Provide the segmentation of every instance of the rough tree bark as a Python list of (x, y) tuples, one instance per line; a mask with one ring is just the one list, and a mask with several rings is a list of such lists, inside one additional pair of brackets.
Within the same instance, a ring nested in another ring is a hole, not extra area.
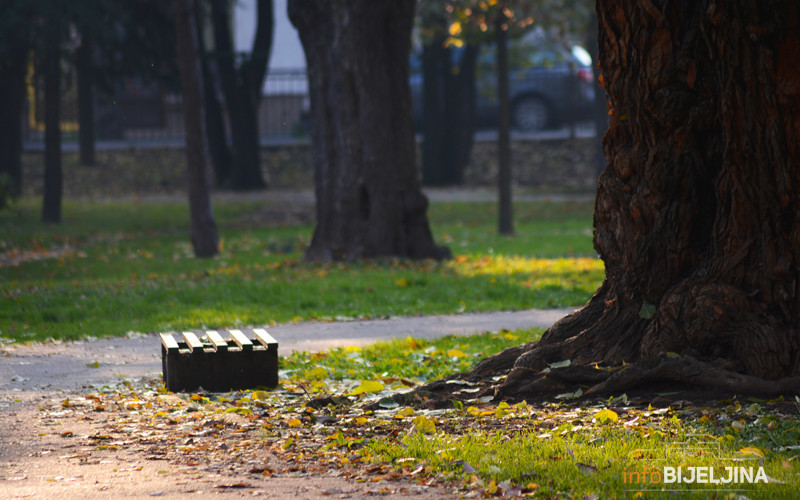
[(230, 182), (232, 188), (239, 190), (262, 189), (267, 186), (261, 173), (258, 115), (262, 89), (271, 50), (273, 25), (273, 0), (257, 0), (257, 28), (250, 57), (244, 61), (237, 67), (235, 59), (229, 9), (230, 0), (211, 0), (211, 8), (218, 74), (225, 98), (231, 131), (233, 147), (233, 166)]
[(288, 7), (290, 18), (297, 29), (306, 55), (311, 105), (311, 133), (315, 172), (317, 223), (306, 257), (313, 260), (332, 260), (387, 256), (418, 258), (444, 258), (450, 254), (447, 250), (434, 244), (427, 218), (427, 199), (422, 192), (415, 157), (408, 64), (415, 0), (290, 0)]
[(186, 133), (186, 154), (188, 174), (191, 223), (191, 240), (196, 257), (211, 257), (217, 254), (219, 250), (217, 230), (211, 207), (208, 171), (206, 160), (203, 101), (200, 76), (199, 61), (197, 56), (196, 31), (194, 23), (194, 15), (195, 11), (192, 0), (174, 0), (174, 9), (178, 62), (180, 72), (184, 122)]
[[(800, 391), (800, 175), (800, 69), (800, 4), (791, 0), (672, 1), (622, 2), (602, 0), (598, 3), (600, 67), (612, 108), (612, 121), (603, 142), (608, 165), (600, 178), (595, 211), (595, 247), (606, 266), (606, 280), (587, 305), (550, 328), (539, 342), (517, 347), (487, 359), (465, 377), (477, 379), (508, 372), (507, 380), (490, 391), (500, 397), (523, 398), (588, 388), (585, 394), (622, 392), (643, 384), (672, 383), (728, 392), (768, 395)], [(571, 366), (550, 369), (547, 364), (570, 359)], [(443, 383), (427, 389), (442, 390)]]

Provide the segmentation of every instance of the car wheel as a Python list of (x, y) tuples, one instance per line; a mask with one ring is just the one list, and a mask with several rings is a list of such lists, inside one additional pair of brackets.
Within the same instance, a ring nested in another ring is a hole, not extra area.
[(511, 120), (514, 127), (522, 131), (530, 132), (546, 129), (550, 123), (551, 119), (549, 106), (543, 99), (536, 97), (524, 97), (514, 102), (511, 114)]

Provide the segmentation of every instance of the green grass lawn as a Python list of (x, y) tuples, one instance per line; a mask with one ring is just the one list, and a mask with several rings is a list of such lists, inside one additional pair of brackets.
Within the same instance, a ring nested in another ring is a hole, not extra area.
[(603, 267), (594, 254), (591, 239), (591, 203), (517, 203), (517, 237), (497, 236), (495, 204), (485, 203), (435, 203), (429, 211), (436, 240), (450, 246), (457, 258), (447, 262), (387, 260), (326, 264), (302, 262), (302, 252), (311, 237), (312, 226), (286, 225), (268, 216), (281, 208), (263, 202), (219, 201), (214, 207), (222, 240), (222, 253), (214, 259), (193, 259), (188, 234), (188, 210), (185, 203), (120, 201), (65, 201), (62, 225), (42, 225), (39, 200), (26, 199), (0, 214), (0, 336), (15, 340), (71, 339), (122, 335), (130, 331), (147, 332), (287, 322), (312, 319), (361, 318), (571, 306), (584, 304), (603, 279)]

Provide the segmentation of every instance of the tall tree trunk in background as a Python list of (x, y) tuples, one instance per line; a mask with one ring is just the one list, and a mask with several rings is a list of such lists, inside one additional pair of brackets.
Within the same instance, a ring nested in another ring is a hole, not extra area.
[[(701, 387), (733, 394), (797, 394), (800, 389), (800, 101), (800, 3), (793, 0), (696, 0), (633, 2), (601, 0), (596, 4), (599, 17), (600, 67), (611, 104), (611, 124), (602, 144), (609, 164), (600, 177), (595, 210), (595, 247), (606, 266), (606, 280), (588, 304), (551, 327), (538, 342), (514, 348), (482, 361), (467, 377), (489, 379), (499, 373), (509, 374), (499, 387), (489, 387), (485, 393), (511, 398), (527, 398), (582, 390), (584, 395), (620, 393), (644, 384), (646, 389), (665, 384), (680, 384), (683, 391)], [(568, 359), (571, 366), (547, 366)]]
[(258, 112), (263, 84), (271, 49), (273, 25), (273, 0), (257, 0), (257, 28), (250, 57), (238, 67), (236, 65), (228, 0), (211, 0), (214, 37), (220, 81), (223, 89), (232, 134), (233, 152), (233, 166), (231, 178), (231, 188), (240, 190), (265, 188), (266, 184), (261, 173), (258, 122)]
[(510, 142), (510, 116), (507, 32), (505, 27), (506, 19), (501, 8), (498, 8), (498, 16), (495, 22), (495, 33), (497, 57), (497, 81), (499, 110), (498, 115), (498, 182), (499, 208), (498, 233), (504, 235), (510, 235), (514, 234), (512, 195), (512, 182)]
[(26, 15), (11, 16), (7, 10), (12, 10), (21, 4), (2, 3), (0, 7), (0, 15), (8, 23), (0, 34), (2, 45), (0, 45), (0, 208), (5, 207), (7, 195), (16, 196), (22, 192), (22, 166), (21, 162), (22, 146), (22, 116), (25, 99), (25, 88), (29, 57), (31, 23)]
[(183, 101), (183, 111), (186, 134), (186, 151), (189, 187), (189, 197), (191, 220), (191, 239), (196, 257), (210, 257), (216, 255), (219, 250), (218, 236), (210, 201), (208, 170), (206, 159), (203, 102), (196, 39), (196, 31), (194, 21), (195, 11), (192, 0), (174, 0), (175, 23), (178, 61), (181, 79), (181, 89)]
[(81, 165), (88, 166), (94, 166), (96, 161), (95, 156), (95, 144), (93, 76), (94, 67), (93, 60), (93, 46), (89, 34), (83, 33), (81, 37), (81, 44), (76, 51), (76, 61), (79, 129), (79, 156)]
[(445, 71), (449, 71), (450, 61), (449, 51), (444, 47), (444, 36), (440, 36), (423, 45), (422, 50), (422, 70), (423, 74), (422, 103), (423, 112), (422, 131), (423, 138), (422, 151), (422, 179), (424, 184), (430, 186), (442, 186), (447, 184), (446, 165), (446, 150), (444, 138), (446, 131), (444, 108), (446, 91), (444, 77)]
[(196, 11), (198, 51), (200, 58), (203, 83), (203, 91), (205, 115), (206, 136), (215, 176), (216, 186), (229, 187), (232, 168), (232, 157), (228, 142), (221, 104), (217, 96), (217, 63), (212, 58), (212, 51), (207, 48), (204, 40), (202, 28), (206, 14), (202, 0), (195, 4)]
[(54, 13), (48, 13), (45, 26), (44, 41), (44, 56), (43, 60), (45, 123), (45, 154), (43, 203), (42, 220), (47, 223), (57, 223), (61, 222), (63, 182), (61, 140), (60, 120), (61, 92), (61, 20), (55, 18)]
[(415, 0), (290, 0), (288, 6), (291, 21), (298, 30), (306, 55), (311, 105), (311, 128), (317, 207), (317, 224), (306, 257), (313, 260), (333, 260), (385, 256), (397, 256), (415, 258), (443, 258), (449, 255), (447, 249), (435, 246), (427, 218), (427, 199), (422, 192), (415, 157), (408, 61), (414, 15)]
[(445, 76), (446, 86), (445, 116), (446, 122), (445, 128), (448, 135), (445, 143), (447, 164), (445, 168), (447, 185), (463, 185), (464, 174), (472, 152), (476, 127), (475, 108), (477, 95), (476, 86), (476, 63), (478, 52), (478, 44), (466, 42), (457, 70), (450, 69)]
[(458, 61), (453, 60), (452, 49), (443, 47), (444, 39), (436, 39), (423, 46), (423, 145), (422, 174), (425, 185), (436, 186), (459, 185), (463, 183), (463, 175), (471, 154), (475, 129), (475, 112), (476, 86), (475, 77), (478, 46), (474, 44), (466, 44)]

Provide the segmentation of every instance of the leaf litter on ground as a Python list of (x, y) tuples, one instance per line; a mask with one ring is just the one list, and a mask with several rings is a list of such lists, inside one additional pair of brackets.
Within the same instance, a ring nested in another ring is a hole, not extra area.
[[(419, 339), (401, 339), (385, 345), (336, 349), (321, 353), (296, 353), (282, 359), (280, 387), (221, 393), (169, 393), (158, 378), (96, 388), (82, 397), (63, 400), (43, 413), (102, 421), (102, 431), (81, 438), (97, 450), (131, 449), (150, 460), (165, 460), (185, 468), (188, 474), (225, 471), (235, 477), (333, 475), (371, 483), (386, 483), (386, 494), (414, 485), (443, 485), (455, 494), (466, 497), (633, 496), (655, 485), (626, 483), (627, 474), (661, 462), (678, 448), (683, 454), (673, 465), (707, 465), (718, 468), (733, 464), (728, 459), (765, 467), (770, 484), (745, 485), (747, 498), (793, 498), (800, 472), (800, 401), (732, 399), (703, 407), (674, 399), (669, 406), (653, 406), (653, 401), (622, 395), (606, 399), (566, 399), (532, 403), (475, 398), (469, 391), (449, 409), (428, 409), (423, 404), (407, 406), (394, 398), (449, 370), (448, 375), (463, 370), (464, 358), (477, 363), (476, 349), (486, 356), (482, 343), (453, 337), (432, 342)], [(393, 362), (391, 356), (407, 359), (422, 352), (435, 370), (428, 374), (425, 363)], [(513, 332), (514, 342), (541, 332)], [(454, 379), (466, 392), (474, 388), (471, 382)], [(488, 335), (501, 338), (509, 332)], [(455, 349), (465, 356), (451, 355)]]

